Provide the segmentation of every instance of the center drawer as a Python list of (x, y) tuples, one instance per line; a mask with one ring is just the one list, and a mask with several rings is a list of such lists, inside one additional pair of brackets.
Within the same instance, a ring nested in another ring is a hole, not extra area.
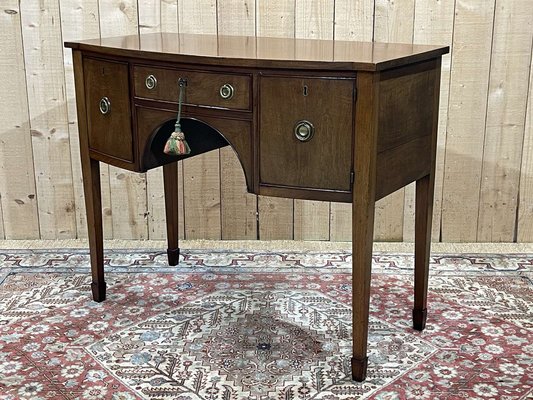
[(198, 72), (194, 71), (138, 66), (134, 66), (134, 88), (136, 97), (178, 103), (178, 80), (184, 77), (187, 81), (187, 86), (185, 94), (185, 104), (251, 111), (251, 88), (252, 80), (251, 75), (239, 74), (225, 74), (213, 72)]

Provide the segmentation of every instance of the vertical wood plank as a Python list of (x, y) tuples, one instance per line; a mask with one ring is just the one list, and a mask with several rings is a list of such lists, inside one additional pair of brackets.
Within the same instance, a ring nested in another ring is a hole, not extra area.
[(264, 1), (258, 0), (257, 3), (257, 16), (256, 14), (257, 27), (256, 31), (258, 36), (269, 37), (294, 37), (295, 29), (295, 0), (272, 0)]
[[(166, 239), (166, 217), (164, 205), (164, 192), (162, 168), (156, 168), (148, 171), (146, 174), (147, 207), (148, 238), (151, 240), (162, 240)], [(181, 206), (181, 202), (177, 204)]]
[[(199, 156), (183, 161), (185, 239), (221, 239), (220, 183), (220, 160), (219, 151), (215, 150)], [(216, 0), (200, 0), (198, 1), (178, 1), (179, 15), (179, 33), (217, 34), (217, 17)], [(218, 48), (207, 49), (204, 45), (203, 50), (210, 51), (214, 56), (218, 54)], [(184, 41), (180, 43), (183, 49), (196, 44)]]
[(335, 0), (335, 26), (334, 39), (339, 40), (368, 41), (372, 41), (374, 30), (374, 0)]
[[(259, 239), (264, 240), (293, 239), (294, 235), (294, 201), (291, 199), (287, 199), (259, 196), (258, 201), (259, 223)], [(270, 0), (268, 1), (259, 1), (257, 7), (257, 27), (256, 31), (258, 36), (281, 37), (295, 37), (295, 0)], [(268, 57), (269, 53), (275, 52), (277, 54), (283, 51), (288, 58), (294, 56), (294, 48), (280, 49), (270, 49), (258, 46), (257, 52), (259, 57)]]
[[(150, 240), (163, 240), (167, 238), (166, 227), (165, 202), (164, 195), (164, 188), (162, 168), (151, 169), (147, 174), (148, 220), (148, 236)], [(184, 239), (183, 188), (183, 177), (182, 162), (178, 162), (178, 194), (178, 222), (179, 238)]]
[[(147, 217), (148, 229), (148, 238), (151, 240), (162, 240), (166, 239), (166, 217), (164, 193), (163, 176), (162, 168), (156, 168), (146, 172)], [(178, 212), (179, 239), (184, 239), (184, 218), (183, 179), (183, 161), (178, 161), (178, 203), (179, 207)]]
[[(221, 231), (222, 239), (257, 239), (257, 196), (247, 193), (245, 178), (241, 165), (233, 149), (229, 147), (220, 149)], [(245, 0), (218, 0), (218, 35), (227, 35), (255, 36), (255, 22), (256, 16), (255, 1)], [(222, 38), (219, 42), (219, 56), (231, 56), (235, 49), (224, 45)], [(255, 55), (255, 46), (248, 46), (245, 42), (239, 50), (242, 55), (242, 49), (249, 49), (251, 57)]]
[(138, 0), (138, 13), (139, 33), (154, 33), (161, 32), (161, 15), (162, 0)]
[(218, 35), (225, 35), (254, 36), (255, 34), (255, 23), (256, 17), (255, 0), (217, 0), (218, 28)]
[(240, 163), (233, 149), (228, 146), (220, 150), (221, 198), (221, 229), (222, 239), (257, 239), (257, 196), (247, 193), (244, 174)]
[[(109, 182), (111, 193), (111, 205), (112, 211), (113, 233), (115, 239), (147, 239), (148, 235), (146, 179), (145, 174), (138, 174), (109, 166)], [(139, 28), (137, 0), (99, 0), (101, 36), (106, 37), (138, 34)]]
[(100, 23), (101, 35), (103, 37), (110, 37), (124, 35), (133, 35), (138, 33), (138, 19), (137, 0), (99, 0)]
[[(385, 241), (393, 241), (402, 240), (403, 236), (404, 210), (408, 211), (406, 219), (412, 220), (410, 227), (411, 235), (414, 230), (414, 196), (414, 184), (412, 184), (406, 189), (401, 189), (386, 197), (377, 202), (375, 207), (376, 211), (374, 235), (376, 240)], [(376, 41), (383, 42), (412, 43), (413, 39), (414, 19), (414, 0), (407, 0), (400, 2), (395, 2), (387, 0), (375, 0), (375, 13), (374, 36)], [(406, 195), (412, 207), (404, 208)]]
[[(335, 0), (335, 21), (334, 40), (372, 41), (374, 28), (374, 0)], [(350, 204), (338, 203), (332, 202), (330, 205), (330, 241), (350, 241), (352, 234), (352, 213)]]
[(0, 68), (0, 203), (1, 212), (0, 236), (9, 239), (39, 239), (39, 223), (37, 207), (35, 182), (32, 153), (32, 143), (30, 133), (29, 116), (21, 23), (19, 0), (8, 0), (0, 4)]
[(112, 197), (111, 201), (113, 218), (113, 229), (114, 239), (148, 239), (147, 206), (146, 180), (145, 175), (131, 172), (111, 166), (109, 178)]
[(179, 33), (217, 34), (217, 0), (193, 0), (195, 1), (180, 0), (178, 3), (178, 7)]
[(114, 239), (115, 235), (113, 229), (113, 211), (111, 199), (110, 172), (110, 168), (107, 164), (101, 163), (100, 164), (101, 195), (103, 226), (103, 233), (104, 239)]
[[(324, 1), (302, 0), (296, 2), (295, 17), (295, 34), (296, 38), (320, 39), (333, 40), (334, 2)], [(330, 234), (329, 224), (330, 202), (324, 202), (304, 200), (294, 200), (294, 238), (297, 240), (329, 240)], [(320, 58), (332, 58), (334, 54), (315, 54)]]
[(211, 239), (216, 240), (221, 238), (220, 190), (220, 182), (219, 151), (215, 150), (200, 156), (194, 157), (184, 161), (183, 165), (184, 183), (184, 202), (185, 236), (186, 239)]
[(416, 184), (413, 183), (408, 185), (404, 189), (404, 207), (402, 227), (402, 241), (412, 243), (415, 241), (415, 196), (416, 192), (415, 188)]
[(59, 0), (44, 0), (38, 3), (26, 1), (21, 2), (22, 33), (24, 43), (30, 124), (32, 134), (33, 154), (36, 182), (41, 239), (76, 238), (76, 219), (70, 151), (63, 58), (63, 51), (59, 9)]
[[(454, 18), (455, 2), (451, 1), (429, 0), (417, 0), (415, 13), (414, 42), (422, 44), (435, 44), (452, 45), (452, 40)], [(450, 82), (450, 76), (451, 54), (443, 55), (441, 70), (441, 79), (439, 120), (437, 146), (434, 202), (433, 215), (432, 241), (440, 241), (440, 236), (442, 195), (444, 168), (444, 160), (446, 141), (446, 136), (449, 90)]]
[(375, 41), (380, 42), (405, 43), (412, 43), (413, 37), (415, 0), (406, 0), (397, 2), (386, 0), (375, 0), (375, 10), (374, 33)]
[(375, 209), (376, 216), (375, 217), (374, 240), (379, 241), (402, 241), (403, 237), (403, 229), (404, 201), (405, 193), (404, 189), (401, 189), (376, 202)]
[(533, 54), (530, 64), (529, 89), (526, 114), (523, 153), (520, 174), (519, 203), (517, 225), (517, 242), (533, 242), (533, 64)]
[(404, 202), (405, 196), (405, 189), (401, 189), (376, 202), (375, 207), (375, 218), (374, 239), (377, 241), (402, 241), (403, 239)]
[(518, 194), (528, 88), (524, 83), (528, 81), (529, 76), (533, 30), (533, 9), (529, 0), (497, 0), (495, 13), (487, 113), (481, 184), (477, 240), (481, 242), (512, 242), (515, 237), (516, 214), (518, 203)]
[(178, 0), (161, 0), (161, 32), (167, 32), (178, 33)]
[(296, 38), (316, 39), (322, 39), (329, 40), (333, 39), (334, 19), (334, 6), (333, 2), (328, 1), (300, 0), (295, 4), (295, 34)]
[[(74, 81), (72, 54), (71, 49), (63, 49), (67, 103), (68, 124), (70, 143), (75, 207), (77, 226), (77, 238), (83, 238), (87, 237), (87, 226), (81, 167), (78, 130), (77, 114)], [(71, 41), (96, 38), (100, 37), (98, 0), (83, 0), (80, 4), (80, 0), (61, 0), (61, 26), (63, 41)], [(105, 179), (103, 183), (107, 182), (107, 186), (102, 185), (103, 221), (105, 238), (112, 238), (112, 227), (109, 185), (109, 180)]]
[(442, 241), (472, 242), (476, 240), (477, 234), (481, 172), (481, 163), (483, 152), (486, 110), (494, 10), (494, 1), (480, 0), (472, 0), (467, 3), (462, 1), (456, 3), (450, 90), (443, 189), (442, 210)]

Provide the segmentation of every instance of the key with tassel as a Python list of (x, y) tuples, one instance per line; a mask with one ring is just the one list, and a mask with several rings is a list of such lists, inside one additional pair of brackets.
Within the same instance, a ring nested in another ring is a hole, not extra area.
[(177, 156), (190, 154), (191, 150), (187, 142), (185, 137), (185, 133), (181, 130), (181, 126), (180, 122), (181, 118), (181, 112), (184, 94), (185, 89), (187, 85), (187, 80), (181, 77), (178, 82), (179, 91), (178, 106), (178, 110), (175, 127), (175, 131), (171, 134), (164, 147), (164, 153), (170, 155), (175, 155)]

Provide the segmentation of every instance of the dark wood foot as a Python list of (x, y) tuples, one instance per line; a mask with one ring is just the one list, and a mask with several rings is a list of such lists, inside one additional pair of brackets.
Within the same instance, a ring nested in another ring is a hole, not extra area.
[(180, 249), (178, 248), (174, 249), (167, 249), (168, 261), (168, 262), (170, 266), (174, 266), (179, 264), (179, 261)]
[(91, 282), (91, 288), (94, 302), (103, 302), (106, 298), (106, 284), (107, 283), (103, 282), (99, 284), (95, 282)]
[(362, 382), (366, 379), (367, 373), (368, 357), (366, 357), (362, 359), (358, 359), (354, 357), (353, 356), (351, 360), (352, 372), (352, 378), (353, 380), (358, 382)]
[(425, 329), (427, 317), (427, 309), (413, 309), (413, 327), (415, 330), (422, 331)]

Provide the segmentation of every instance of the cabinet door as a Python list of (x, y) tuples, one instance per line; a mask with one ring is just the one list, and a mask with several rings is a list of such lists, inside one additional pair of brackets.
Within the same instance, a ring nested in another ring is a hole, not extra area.
[[(260, 185), (273, 186), (350, 191), (351, 185), (354, 95), (355, 79), (265, 76), (260, 77), (259, 161)], [(310, 129), (314, 132), (309, 140), (304, 140)], [(298, 134), (294, 131), (300, 122), (301, 129)]]
[(133, 136), (131, 122), (131, 113), (129, 92), (128, 63), (113, 62), (87, 58), (84, 61), (84, 71), (88, 125), (89, 147), (101, 153), (133, 163)]

